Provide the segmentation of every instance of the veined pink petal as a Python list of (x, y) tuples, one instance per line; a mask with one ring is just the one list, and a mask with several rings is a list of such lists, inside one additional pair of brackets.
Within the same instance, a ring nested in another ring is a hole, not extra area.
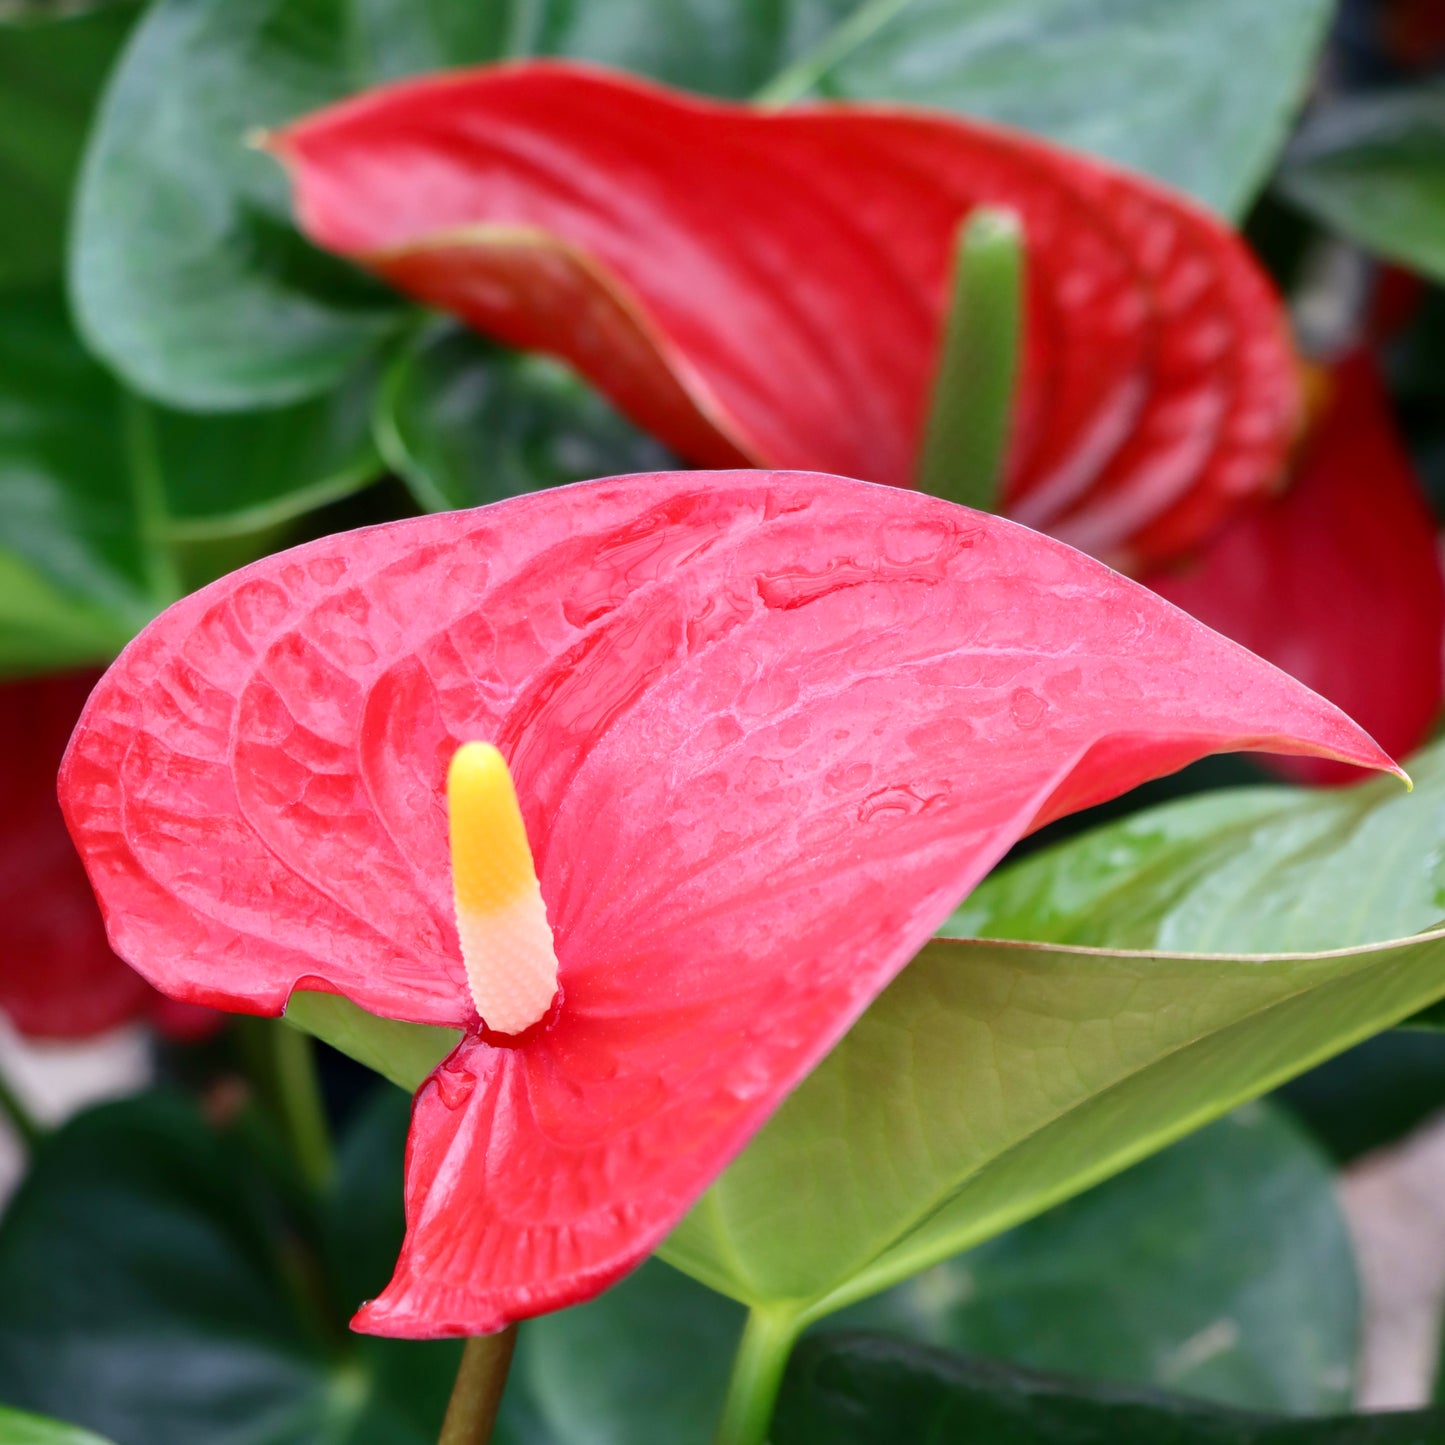
[[(1390, 768), (1389, 758), (1335, 707), (1140, 587), (1049, 537), (923, 495), (819, 474), (668, 473), (596, 482), (322, 540), (258, 563), (175, 605), (134, 642), (95, 692), (63, 766), (62, 798), (120, 952), (173, 996), (276, 1013), (294, 987), (333, 989), (381, 1015), (464, 1027), (469, 1037), (419, 1092), (408, 1165), (408, 1240), (393, 1286), (358, 1318), (362, 1328), (401, 1335), (470, 1334), (585, 1297), (639, 1260), (1008, 847), (1034, 826), (1221, 748), (1266, 748)], [(563, 1000), (550, 1024), (501, 1047), (480, 1036), (451, 919), (444, 778), (453, 751), (471, 738), (495, 742), (510, 762), (554, 935)]]

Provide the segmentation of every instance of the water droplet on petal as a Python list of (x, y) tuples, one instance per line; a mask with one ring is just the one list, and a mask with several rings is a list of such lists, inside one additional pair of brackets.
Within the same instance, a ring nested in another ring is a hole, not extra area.
[(476, 1077), (471, 1071), (463, 1067), (447, 1065), (440, 1069), (434, 1077), (439, 1097), (446, 1108), (453, 1111), (459, 1108), (470, 1098), (476, 1084)]
[(1035, 693), (1025, 688), (1019, 688), (1013, 694), (1010, 705), (1010, 714), (1017, 727), (1024, 730), (1031, 730), (1041, 723), (1048, 709), (1047, 703)]

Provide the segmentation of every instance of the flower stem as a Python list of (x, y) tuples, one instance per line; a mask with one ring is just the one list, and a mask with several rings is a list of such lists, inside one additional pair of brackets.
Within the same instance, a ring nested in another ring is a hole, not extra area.
[(996, 511), (1008, 443), (1021, 344), (1024, 254), (1021, 226), (1012, 212), (980, 207), (970, 215), (959, 231), (950, 306), (945, 325), (933, 396), (920, 456), (917, 482), (921, 491), (985, 511)]
[(32, 1153), (43, 1138), (45, 1131), (18, 1093), (6, 1078), (0, 1072), (0, 1115), (9, 1121), (27, 1152)]
[(312, 1043), (310, 1036), (278, 1020), (271, 1028), (272, 1061), (276, 1102), (296, 1160), (309, 1184), (319, 1192), (331, 1179), (334, 1158)]
[(438, 1445), (488, 1445), (501, 1400), (515, 1346), (517, 1329), (514, 1324), (498, 1334), (474, 1337), (467, 1340), (440, 1436)]
[(802, 1323), (798, 1314), (790, 1308), (758, 1308), (751, 1311), (734, 1360), (726, 1401), (714, 1437), (714, 1445), (764, 1445), (790, 1353)]

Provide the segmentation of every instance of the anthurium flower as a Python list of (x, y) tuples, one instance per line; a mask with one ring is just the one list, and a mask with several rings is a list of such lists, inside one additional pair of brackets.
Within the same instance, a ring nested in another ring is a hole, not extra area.
[(0, 938), (0, 1010), (22, 1034), (39, 1039), (80, 1039), (144, 1017), (172, 1036), (191, 1037), (213, 1025), (218, 1015), (167, 999), (114, 955), (106, 939), (103, 921), (56, 802), (54, 778), (68, 739), (98, 674), (84, 672), (0, 684)]
[(417, 1093), (408, 1153), (406, 1241), (393, 1283), (355, 1321), (364, 1331), (413, 1336), (482, 1332), (592, 1295), (638, 1262), (1008, 847), (1038, 825), (1221, 748), (1273, 749), (1389, 768), (1389, 758), (1336, 708), (1142, 588), (1049, 537), (918, 493), (814, 474), (681, 472), (590, 483), (324, 539), (261, 561), (174, 605), (133, 642), (94, 692), (62, 766), (61, 798), (119, 952), (174, 998), (276, 1015), (296, 988), (336, 992), (377, 1015), (461, 1029), (462, 1041)]
[(1235, 234), (1187, 201), (1145, 180), (1000, 127), (903, 107), (824, 103), (774, 111), (701, 99), (581, 66), (548, 62), (457, 72), (393, 85), (336, 106), (270, 136), (265, 144), (291, 168), (301, 223), (311, 238), (500, 339), (565, 356), (640, 424), (698, 464), (808, 467), (906, 487), (914, 482), (960, 222), (982, 204), (1010, 209), (1022, 224), (1027, 250), (1026, 337), (1004, 499), (1007, 514), (1129, 568), (1180, 553), (1281, 472), (1298, 423), (1298, 383), (1277, 296)]
[[(1193, 558), (1172, 570), (1146, 575), (1146, 584), (1208, 624), (1299, 678), (1359, 719), (1394, 755), (1406, 755), (1427, 737), (1445, 695), (1445, 588), (1439, 560), (1437, 527), (1391, 415), (1389, 400), (1372, 357), (1360, 351), (1320, 374), (1320, 412), (1287, 488), (1278, 496), (1257, 502), (1218, 531)], [(1318, 758), (1277, 759), (1277, 767), (1307, 782), (1349, 782), (1355, 771)]]

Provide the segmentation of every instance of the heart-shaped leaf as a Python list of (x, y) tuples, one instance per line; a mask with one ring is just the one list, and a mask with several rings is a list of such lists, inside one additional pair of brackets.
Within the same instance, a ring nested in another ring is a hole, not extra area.
[[(408, 1241), (394, 1282), (360, 1322), (393, 1333), (480, 1332), (590, 1296), (639, 1260), (1003, 852), (1031, 828), (1207, 753), (1237, 747), (1316, 752), (1386, 767), (1389, 761), (1334, 707), (1129, 581), (1048, 537), (917, 493), (809, 473), (662, 473), (586, 484), (325, 539), (260, 562), (178, 603), (135, 641), (93, 694), (62, 769), (61, 797), (120, 954), (173, 997), (276, 1014), (297, 988), (339, 994), (381, 1016), (465, 1030), (464, 1042), (418, 1093), (410, 1155)], [(507, 1046), (484, 1029), (463, 960), (452, 888), (444, 775), (461, 742), (494, 741), (511, 768), (560, 967), (556, 1016)]]
[(1313, 1420), (1270, 1417), (1199, 1405), (1182, 1399), (1097, 1387), (1001, 1365), (978, 1362), (897, 1341), (861, 1335), (823, 1336), (800, 1347), (786, 1382), (771, 1436), (776, 1445), (893, 1445), (899, 1441), (1017, 1441), (1031, 1445), (1433, 1445), (1445, 1431), (1445, 1411), (1434, 1410)]
[(1323, 108), (1305, 129), (1291, 153), (1279, 180), (1285, 194), (1315, 217), (1370, 250), (1440, 280), (1445, 280), (1445, 84), (1440, 82), (1336, 101)]
[(401, 84), (320, 113), (267, 141), (292, 170), (301, 222), (312, 238), (490, 335), (566, 357), (647, 430), (701, 464), (799, 467), (907, 486), (914, 481), (959, 223), (981, 205), (1014, 211), (1024, 229), (1028, 283), (1023, 361), (1002, 510), (1108, 559), (1131, 565), (1180, 552), (1282, 470), (1297, 422), (1297, 380), (1280, 304), (1240, 240), (1199, 210), (1149, 184), (1013, 133), (922, 112), (826, 106), (781, 113), (712, 104), (586, 69), (553, 64), (499, 67)]
[(568, 371), (543, 357), (512, 354), (457, 327), (442, 324), (417, 335), (397, 355), (377, 399), (376, 437), (389, 465), (404, 478), (420, 505), (430, 511), (466, 507), (589, 477), (664, 469), (673, 462), (666, 450), (634, 428)]
[(185, 543), (231, 537), (269, 527), (367, 483), (381, 468), (369, 436), (370, 377), (361, 374), (324, 400), (267, 412), (208, 418), (157, 408), (124, 391), (84, 351), (70, 331), (58, 296), (45, 292), (8, 297), (0, 353), (0, 503), (5, 516), (0, 568), (0, 673), (107, 660), (158, 610), (183, 590), (177, 548)]
[(959, 931), (1049, 943), (942, 940), (926, 948), (783, 1107), (664, 1245), (664, 1257), (741, 1300), (816, 1315), (870, 1294), (997, 1233), (1445, 994), (1445, 930), (1418, 933), (1441, 920), (1439, 870), (1445, 847), (1445, 747), (1421, 755), (1415, 796), (1369, 784), (1337, 794), (1271, 788), (1202, 796), (1134, 817), (1003, 870), (974, 893), (953, 921)]

